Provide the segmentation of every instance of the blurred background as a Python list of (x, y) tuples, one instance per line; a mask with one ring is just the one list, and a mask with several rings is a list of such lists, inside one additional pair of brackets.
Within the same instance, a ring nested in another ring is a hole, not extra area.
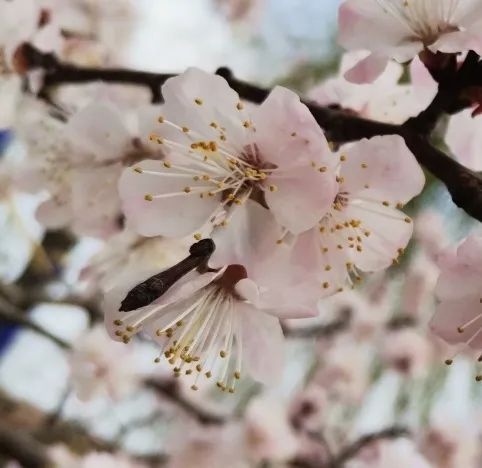
[[(287, 339), (286, 366), (282, 384), (263, 387), (249, 380), (232, 396), (207, 388), (195, 393), (171, 377), (167, 367), (154, 363), (156, 346), (140, 338), (127, 347), (110, 341), (103, 329), (99, 301), (102, 283), (122, 265), (134, 265), (147, 257), (127, 239), (106, 242), (63, 229), (44, 229), (35, 218), (35, 211), (46, 195), (26, 193), (11, 181), (12, 169), (37, 151), (29, 142), (30, 124), (8, 104), (12, 94), (7, 73), (0, 75), (0, 431), (0, 465), (5, 466), (43, 466), (40, 457), (47, 454), (54, 466), (67, 467), (152, 466), (193, 467), (408, 467), (473, 468), (482, 467), (481, 438), (482, 433), (481, 388), (474, 378), (478, 370), (473, 356), (455, 353), (429, 334), (427, 324), (434, 310), (433, 288), (438, 275), (437, 258), (445, 247), (462, 239), (475, 226), (454, 206), (439, 183), (430, 180), (423, 194), (407, 210), (417, 221), (415, 238), (400, 264), (383, 273), (370, 276), (353, 289), (320, 302), (320, 318), (284, 323)], [(193, 65), (211, 71), (226, 65), (239, 78), (265, 86), (282, 84), (327, 104), (348, 106), (371, 117), (395, 121), (415, 113), (419, 99), (409, 107), (403, 99), (410, 93), (406, 70), (400, 72), (393, 86), (351, 92), (349, 105), (339, 100), (348, 92), (339, 75), (341, 52), (336, 43), (337, 0), (71, 0), (77, 13), (68, 18), (70, 27), (93, 39), (86, 48), (72, 45), (67, 59), (81, 64), (119, 66), (143, 70), (174, 73)], [(86, 86), (63, 90), (58, 102), (85, 101)], [(141, 93), (129, 95), (120, 99), (125, 107), (149, 99)], [(11, 455), (16, 443), (28, 454), (20, 462)], [(172, 246), (159, 246), (155, 253), (164, 258)], [(102, 87), (92, 92), (101, 97), (111, 92)], [(443, 363), (448, 358), (455, 360), (450, 367)]]

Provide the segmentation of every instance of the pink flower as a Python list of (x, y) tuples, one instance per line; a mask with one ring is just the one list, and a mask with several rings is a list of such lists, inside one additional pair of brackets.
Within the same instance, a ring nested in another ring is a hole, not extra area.
[(343, 148), (338, 156), (339, 160), (338, 193), (330, 210), (320, 221), (318, 226), (299, 236), (295, 247), (303, 259), (318, 271), (318, 276), (324, 296), (342, 291), (346, 285), (361, 279), (359, 272), (371, 272), (387, 268), (400, 256), (410, 239), (413, 229), (412, 221), (399, 209), (422, 190), (425, 180), (423, 172), (400, 136), (384, 136), (361, 141)]
[(347, 110), (354, 111), (366, 118), (399, 124), (421, 112), (431, 102), (437, 91), (437, 86), (420, 60), (414, 60), (411, 65), (410, 70), (412, 84), (398, 84), (403, 72), (402, 66), (394, 62), (390, 62), (387, 67), (379, 77), (371, 83), (365, 84), (353, 84), (345, 78), (345, 74), (360, 60), (365, 57), (367, 53), (356, 51), (345, 53), (342, 57), (338, 76), (328, 79), (313, 89), (310, 93), (310, 97), (321, 105), (338, 105)]
[(440, 301), (435, 314), (430, 323), (431, 330), (437, 335), (450, 344), (458, 344), (462, 343), (477, 351), (482, 351), (482, 235), (473, 234), (466, 238), (454, 252), (448, 252), (441, 262), (441, 274), (436, 285), (436, 294)]
[(288, 418), (287, 409), (283, 402), (272, 395), (265, 394), (251, 400), (247, 408), (244, 419), (245, 441), (249, 457), (254, 461), (259, 463), (265, 460), (269, 460), (279, 462), (287, 460), (295, 456), (298, 446), (298, 440)]
[[(176, 376), (185, 375), (194, 379), (193, 389), (198, 390), (197, 380), (213, 377), (219, 388), (233, 392), (237, 382), (244, 371), (263, 382), (270, 382), (278, 377), (282, 367), (283, 337), (278, 317), (296, 317), (315, 314), (319, 288), (315, 282), (302, 282), (306, 276), (304, 269), (289, 261), (292, 253), (288, 246), (275, 243), (279, 236), (278, 226), (269, 211), (252, 201), (235, 211), (225, 232), (218, 233), (213, 238), (217, 248), (209, 264), (220, 269), (205, 273), (194, 271), (186, 275), (157, 300), (149, 305), (127, 313), (118, 311), (120, 302), (132, 286), (151, 276), (152, 271), (143, 278), (135, 277), (130, 283), (109, 293), (106, 300), (106, 326), (112, 338), (127, 343), (134, 334), (143, 330), (161, 346), (161, 354), (173, 367)], [(239, 235), (239, 230), (246, 225), (250, 228), (245, 237)]]
[(382, 343), (381, 356), (385, 364), (389, 367), (394, 369), (400, 373), (409, 377), (416, 378), (422, 377), (429, 367), (431, 363), (432, 355), (432, 348), (429, 341), (424, 337), (411, 328), (405, 328), (400, 330), (391, 331), (384, 335)]
[(107, 103), (97, 103), (89, 105), (74, 115), (65, 126), (44, 113), (44, 109), (34, 109), (23, 124), (25, 131), (20, 134), (27, 143), (31, 154), (20, 183), (31, 191), (47, 189), (51, 197), (40, 206), (37, 215), (40, 222), (49, 228), (57, 228), (68, 225), (77, 233), (97, 237), (107, 237), (119, 230), (120, 202), (117, 190), (117, 183), (123, 167), (152, 153), (151, 149), (141, 143), (141, 136), (147, 133), (146, 128), (152, 117), (152, 108), (142, 109), (138, 115), (138, 128), (131, 130), (113, 106)]
[(328, 210), (335, 196), (335, 177), (332, 170), (331, 154), (325, 137), (314, 119), (297, 95), (281, 87), (275, 88), (263, 104), (250, 115), (237, 95), (221, 77), (192, 68), (181, 75), (167, 81), (163, 88), (165, 103), (157, 134), (152, 136), (167, 152), (168, 160), (162, 162), (147, 160), (124, 172), (120, 182), (120, 189), (124, 210), (131, 225), (142, 235), (184, 236), (199, 230), (207, 223), (214, 225), (222, 224), (238, 206), (250, 198), (266, 203), (279, 224), (296, 234), (311, 228)]
[(451, 117), (448, 126), (445, 140), (451, 151), (461, 164), (475, 171), (482, 171), (482, 156), (481, 152), (482, 144), (482, 116), (473, 117), (471, 109), (467, 109)]
[(110, 340), (103, 327), (97, 326), (88, 331), (75, 342), (70, 358), (71, 380), (77, 397), (81, 400), (86, 401), (98, 396), (103, 396), (107, 395), (111, 398), (118, 399), (134, 391), (140, 382), (140, 376), (137, 372), (135, 363), (132, 356), (123, 346)]
[(372, 53), (347, 72), (347, 78), (351, 81), (359, 83), (372, 81), (384, 71), (390, 57), (401, 63), (411, 60), (426, 48), (433, 52), (455, 53), (472, 50), (482, 54), (482, 7), (479, 0), (344, 0), (339, 11), (339, 43), (348, 50), (367, 49)]

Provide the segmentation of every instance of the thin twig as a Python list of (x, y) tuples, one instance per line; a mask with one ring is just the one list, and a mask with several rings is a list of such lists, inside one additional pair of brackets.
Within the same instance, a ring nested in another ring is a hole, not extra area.
[(407, 428), (401, 427), (392, 427), (363, 436), (353, 443), (342, 450), (330, 463), (327, 468), (342, 468), (347, 461), (355, 457), (366, 447), (377, 441), (397, 438), (409, 436), (410, 432)]

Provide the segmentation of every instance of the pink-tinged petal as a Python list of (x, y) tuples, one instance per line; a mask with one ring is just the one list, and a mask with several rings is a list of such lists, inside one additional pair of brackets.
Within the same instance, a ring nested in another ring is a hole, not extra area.
[(342, 160), (341, 173), (343, 180), (341, 190), (349, 193), (352, 198), (356, 197), (377, 200), (394, 204), (404, 204), (422, 191), (425, 183), (425, 176), (417, 161), (400, 136), (381, 136), (362, 140), (354, 144), (342, 149), (340, 159)]
[(438, 305), (436, 312), (429, 325), (432, 332), (450, 344), (456, 344), (467, 343), (474, 349), (482, 349), (482, 304), (478, 295), (457, 300), (444, 301)]
[(254, 113), (253, 118), (256, 129), (256, 142), (262, 160), (287, 170), (298, 165), (308, 165), (314, 162), (318, 166), (333, 166), (331, 154), (327, 141), (321, 129), (307, 107), (300, 100), (297, 94), (285, 88), (276, 86), (263, 103)]
[(373, 53), (368, 56), (359, 62), (352, 68), (345, 72), (344, 76), (346, 80), (352, 83), (358, 84), (371, 83), (381, 76), (387, 67), (388, 61), (388, 57), (378, 54)]
[(477, 171), (482, 171), (482, 116), (472, 117), (472, 112), (469, 108), (451, 117), (448, 126), (445, 140), (455, 158), (468, 168)]
[(239, 312), (239, 324), (241, 331), (241, 339), (243, 350), (243, 359), (244, 365), (251, 376), (259, 382), (272, 385), (277, 383), (280, 379), (282, 374), (284, 363), (284, 339), (282, 329), (278, 319), (259, 310), (245, 303), (238, 303), (236, 306)]
[(478, 55), (482, 54), (482, 34), (480, 31), (481, 23), (479, 27), (479, 31), (457, 31), (445, 34), (444, 34), (433, 44), (429, 46), (429, 49), (434, 52), (440, 51), (446, 53), (457, 53), (463, 51), (474, 50)]
[(119, 115), (119, 111), (106, 104), (91, 104), (72, 116), (66, 128), (66, 133), (73, 145), (86, 152), (95, 155), (99, 161), (117, 159), (121, 158), (128, 148), (131, 142), (131, 138), (126, 127)]
[[(356, 204), (352, 203), (344, 209), (344, 213), (347, 219), (361, 221), (358, 228), (350, 229), (345, 232), (345, 242), (344, 247), (351, 253), (351, 262), (358, 268), (366, 272), (376, 271), (387, 268), (396, 260), (406, 247), (413, 233), (413, 222), (403, 213), (395, 209), (372, 203), (362, 202)], [(357, 241), (356, 237), (362, 240)], [(352, 240), (347, 239), (352, 236)]]
[[(159, 124), (158, 131), (161, 136), (171, 139), (182, 144), (189, 144), (195, 141), (212, 139), (225, 147), (232, 148), (239, 152), (243, 150), (246, 144), (251, 141), (254, 133), (252, 129), (248, 129), (243, 126), (244, 121), (249, 121), (249, 117), (240, 101), (239, 95), (230, 87), (224, 78), (195, 68), (188, 68), (184, 74), (168, 79), (161, 89), (165, 102), (162, 112), (164, 117), (178, 126), (188, 128), (189, 132), (177, 130), (167, 123)], [(221, 140), (221, 135), (225, 135), (225, 139)]]
[(52, 229), (57, 229), (65, 226), (72, 220), (72, 210), (69, 202), (61, 203), (58, 202), (54, 199), (49, 199), (41, 204), (38, 208), (36, 213), (36, 217), (40, 224)]
[[(129, 225), (139, 233), (145, 236), (163, 235), (169, 237), (182, 237), (190, 234), (203, 227), (220, 202), (220, 195), (211, 197), (205, 196), (201, 199), (200, 192), (195, 189), (202, 185), (202, 181), (195, 182), (191, 175), (184, 177), (177, 177), (173, 169), (165, 167), (162, 161), (146, 160), (132, 168), (125, 169), (119, 181), (119, 188), (123, 209)], [(156, 195), (168, 195), (173, 193), (177, 195), (156, 199)], [(187, 186), (193, 190), (189, 193), (184, 192)]]
[(338, 23), (339, 28), (338, 41), (342, 47), (348, 50), (356, 50), (365, 49), (394, 58), (400, 62), (408, 61), (423, 50), (423, 43), (411, 34), (407, 34), (407, 26), (394, 15), (389, 14), (382, 4), (374, 1), (356, 0), (346, 0), (340, 5)]
[(256, 202), (250, 200), (239, 206), (233, 205), (233, 213), (226, 226), (217, 228), (213, 233), (212, 237), (217, 248), (209, 260), (209, 265), (213, 268), (217, 268), (231, 264), (241, 264), (246, 268), (250, 277), (252, 269), (260, 262), (269, 257), (277, 247), (276, 241), (280, 239), (281, 229), (276, 223), (271, 213)]
[(293, 168), (286, 172), (267, 178), (267, 184), (273, 184), (274, 191), (268, 190), (264, 193), (266, 201), (278, 223), (294, 234), (299, 234), (311, 228), (319, 222), (332, 206), (338, 187), (335, 177), (335, 173), (330, 171), (321, 172), (316, 168), (308, 165)]
[(482, 268), (481, 264), (482, 254), (482, 236), (471, 235), (459, 246), (456, 253), (449, 252), (444, 258), (440, 265), (441, 273), (435, 291), (438, 298), (442, 300), (447, 299), (459, 299), (469, 295), (474, 295), (480, 292), (482, 288)]
[(120, 229), (118, 222), (119, 217), (121, 213), (120, 204), (117, 187), (119, 178), (122, 172), (122, 164), (111, 164), (107, 166), (95, 169), (77, 170), (73, 176), (71, 189), (72, 195), (73, 228), (75, 232), (95, 237), (107, 237)]
[(235, 288), (236, 293), (240, 295), (240, 297), (249, 302), (255, 306), (259, 303), (259, 294), (260, 292), (258, 287), (255, 282), (248, 278), (246, 278), (241, 280), (236, 283)]

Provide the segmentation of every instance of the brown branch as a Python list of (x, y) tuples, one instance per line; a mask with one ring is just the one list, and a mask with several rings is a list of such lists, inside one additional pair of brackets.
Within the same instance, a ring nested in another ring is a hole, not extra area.
[(50, 461), (47, 455), (47, 452), (44, 446), (26, 433), (15, 430), (0, 420), (0, 455), (19, 462), (24, 468), (45, 468), (50, 465)]
[[(395, 134), (403, 137), (418, 161), (436, 177), (445, 184), (455, 204), (472, 216), (482, 222), (482, 178), (458, 163), (433, 146), (428, 140), (429, 134), (441, 114), (455, 102), (447, 97), (448, 84), (441, 84), (439, 95), (427, 110), (421, 113), (419, 117), (411, 119), (402, 125), (394, 125), (361, 118), (337, 109), (320, 106), (311, 102), (305, 102), (318, 123), (324, 129), (331, 140), (338, 142), (347, 142), (375, 136)], [(45, 80), (39, 96), (47, 97), (50, 88), (66, 83), (81, 83), (100, 81), (146, 86), (152, 91), (154, 101), (159, 102), (162, 98), (160, 88), (163, 83), (173, 75), (118, 69), (101, 69), (76, 66), (60, 62), (55, 55), (43, 53), (26, 43), (23, 47), (23, 56), (27, 69), (42, 69), (45, 73)], [(256, 103), (261, 103), (269, 93), (267, 89), (236, 79), (227, 68), (220, 68), (217, 73), (225, 78), (233, 89), (244, 99)], [(456, 91), (456, 99), (460, 97), (464, 85), (475, 80), (482, 84), (482, 66), (472, 52), (469, 56), (466, 68), (462, 67), (462, 71), (456, 75), (461, 81)], [(474, 79), (465, 79), (475, 74)]]
[(0, 296), (0, 320), (10, 323), (19, 325), (47, 338), (63, 349), (69, 349), (71, 348), (70, 344), (50, 332), (34, 322), (23, 311)]
[(350, 309), (346, 309), (341, 312), (340, 317), (329, 323), (309, 327), (299, 328), (290, 328), (284, 325), (283, 326), (283, 330), (285, 337), (290, 338), (330, 338), (349, 329), (352, 317), (352, 312)]
[(207, 425), (211, 424), (216, 425), (224, 424), (226, 421), (224, 417), (207, 412), (187, 399), (180, 393), (175, 381), (169, 380), (162, 380), (151, 378), (145, 381), (145, 385), (156, 392), (161, 397), (173, 403), (187, 414), (200, 423)]
[(329, 464), (327, 468), (343, 468), (347, 461), (355, 457), (366, 447), (377, 441), (397, 438), (409, 436), (410, 434), (408, 429), (401, 427), (392, 427), (363, 436), (352, 444), (348, 446), (339, 453)]

